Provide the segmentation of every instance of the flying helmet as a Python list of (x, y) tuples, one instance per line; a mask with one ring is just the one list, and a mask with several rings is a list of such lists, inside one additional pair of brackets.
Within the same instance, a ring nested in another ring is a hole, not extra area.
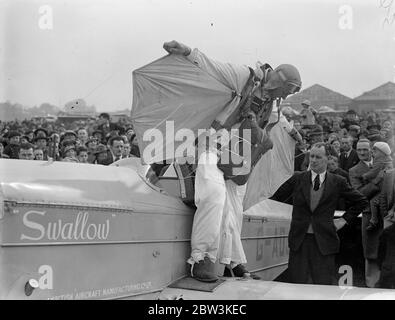
[(300, 91), (301, 87), (302, 84), (301, 79), (299, 72), (295, 66), (288, 64), (282, 64), (273, 70), (279, 75), (279, 76), (285, 85), (285, 89), (287, 90), (288, 94), (293, 94), (299, 91)]

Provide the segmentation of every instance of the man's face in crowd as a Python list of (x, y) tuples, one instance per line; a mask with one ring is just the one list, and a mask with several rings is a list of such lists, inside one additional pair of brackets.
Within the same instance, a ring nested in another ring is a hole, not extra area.
[(27, 135), (30, 141), (32, 141), (34, 138), (34, 132), (31, 132), (28, 134)]
[(384, 121), (382, 127), (384, 128), (382, 129), (387, 129), (392, 130), (392, 122), (388, 121)]
[(88, 134), (86, 130), (84, 129), (80, 129), (77, 134), (78, 136), (78, 138), (79, 140), (84, 142), (85, 141), (88, 139)]
[(313, 146), (311, 150), (310, 151), (310, 166), (313, 171), (318, 174), (322, 173), (327, 169), (328, 159), (325, 153), (325, 148), (323, 147), (324, 146), (320, 147)]
[(32, 160), (34, 160), (34, 157), (33, 148), (28, 148), (30, 149), (20, 149), (19, 154), (19, 159)]
[(97, 155), (97, 162), (100, 164), (107, 164), (107, 152), (102, 152), (98, 154)]
[(20, 143), (23, 144), (23, 143), (27, 143), (28, 141), (25, 137), (21, 137), (20, 139)]
[(370, 161), (372, 155), (370, 147), (368, 142), (364, 143), (358, 143), (357, 146), (357, 151), (356, 149), (359, 159), (362, 161)]
[(328, 160), (328, 170), (331, 172), (335, 171), (338, 167), (338, 163), (335, 159), (332, 159)]
[(93, 135), (94, 137), (95, 138), (99, 141), (103, 140), (102, 139), (102, 134), (98, 133), (96, 133)]
[(332, 146), (338, 154), (339, 152), (340, 154), (340, 148), (341, 146), (339, 141), (338, 140), (334, 140), (336, 141), (333, 141), (331, 145), (332, 145)]
[(42, 160), (44, 159), (43, 150), (39, 149), (35, 149), (37, 150), (34, 150), (34, 156), (35, 160)]
[(351, 137), (356, 138), (358, 135), (358, 131), (354, 129), (349, 131), (350, 136), (353, 136)]
[(123, 156), (127, 157), (125, 156), (129, 156), (131, 149), (131, 147), (129, 143), (126, 143), (125, 145), (124, 143)]
[(88, 161), (88, 153), (85, 151), (81, 151), (79, 154), (78, 158), (79, 162), (83, 163), (87, 163)]
[(38, 139), (36, 142), (37, 147), (42, 149), (46, 148), (47, 143), (46, 139)]
[(66, 134), (64, 138), (65, 142), (67, 140), (71, 141), (75, 141), (77, 140), (75, 136), (72, 134)]
[(18, 136), (13, 136), (15, 137), (10, 138), (9, 142), (11, 143), (9, 144), (18, 145), (20, 141), (20, 137)]
[(124, 148), (124, 142), (121, 140), (116, 140), (112, 142), (111, 149), (114, 155), (117, 156), (121, 156)]
[(75, 157), (76, 153), (77, 152), (73, 149), (71, 149), (67, 151), (66, 150), (65, 157)]
[(340, 130), (340, 125), (338, 121), (333, 121), (332, 128), (337, 131), (338, 130)]
[(351, 150), (352, 146), (352, 143), (350, 138), (342, 138), (341, 141), (341, 148), (345, 151), (347, 152)]

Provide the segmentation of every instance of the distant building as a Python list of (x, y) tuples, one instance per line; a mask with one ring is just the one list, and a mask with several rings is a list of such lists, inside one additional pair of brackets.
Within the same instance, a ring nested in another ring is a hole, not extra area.
[(381, 109), (387, 109), (391, 107), (395, 107), (395, 83), (391, 82), (388, 82), (370, 91), (364, 93), (353, 100), (352, 108), (358, 112), (369, 111), (377, 111)]
[(295, 94), (284, 100), (284, 103), (287, 103), (292, 108), (300, 111), (302, 109), (301, 102), (307, 99), (310, 100), (312, 107), (317, 110), (320, 106), (325, 106), (338, 110), (347, 111), (349, 106), (352, 104), (352, 99), (348, 97), (318, 84), (314, 84), (313, 86), (307, 88), (296, 94)]

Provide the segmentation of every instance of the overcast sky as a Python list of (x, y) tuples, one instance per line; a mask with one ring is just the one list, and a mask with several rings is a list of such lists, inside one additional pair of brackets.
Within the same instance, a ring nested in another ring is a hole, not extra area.
[[(56, 1), (0, 0), (0, 20), (4, 25), (0, 30), (0, 52), (2, 77), (0, 77), (0, 101), (8, 100), (30, 106), (47, 102), (63, 107), (65, 103), (75, 98), (84, 98), (89, 105), (94, 104), (99, 111), (112, 111), (131, 107), (132, 95), (131, 77), (132, 71), (164, 55), (163, 42), (175, 39), (192, 47), (196, 47), (216, 60), (254, 66), (256, 61), (268, 62), (274, 67), (282, 63), (291, 63), (298, 67), (305, 88), (317, 83), (344, 94), (352, 98), (395, 78), (395, 23), (385, 23), (383, 19), (395, 17), (395, 3), (391, 5), (391, 0), (320, 0), (168, 0), (90, 1), (78, 0)], [(39, 11), (42, 5), (49, 5), (52, 10), (53, 29), (41, 29), (39, 24), (44, 14)], [(342, 5), (349, 5), (352, 10), (352, 29), (344, 29), (345, 23), (349, 22), (339, 10)]]

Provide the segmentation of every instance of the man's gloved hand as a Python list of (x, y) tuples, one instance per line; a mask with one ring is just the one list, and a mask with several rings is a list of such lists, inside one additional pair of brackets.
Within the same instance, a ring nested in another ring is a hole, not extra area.
[(163, 47), (168, 53), (172, 54), (181, 54), (185, 56), (188, 56), (191, 52), (191, 48), (190, 48), (187, 46), (174, 40), (172, 41), (163, 43)]

